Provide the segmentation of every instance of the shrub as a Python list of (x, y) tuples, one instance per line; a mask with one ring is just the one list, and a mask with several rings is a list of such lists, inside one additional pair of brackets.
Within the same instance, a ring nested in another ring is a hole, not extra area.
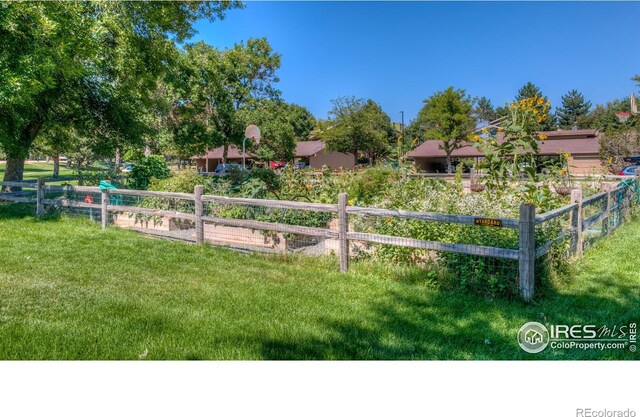
[(101, 180), (108, 180), (116, 186), (120, 187), (123, 185), (121, 182), (119, 177), (111, 170), (77, 170), (78, 185), (85, 186), (98, 186)]
[(152, 155), (142, 159), (133, 169), (129, 176), (129, 186), (135, 189), (147, 189), (152, 179), (164, 179), (169, 177), (170, 172), (165, 159), (159, 155)]
[(351, 177), (346, 189), (350, 200), (354, 201), (354, 204), (366, 206), (371, 204), (380, 197), (381, 191), (387, 188), (387, 185), (391, 179), (396, 179), (397, 173), (393, 169), (381, 167), (373, 167), (375, 168), (366, 169)]
[(178, 192), (187, 193), (193, 193), (196, 185), (203, 185), (205, 193), (209, 193), (212, 189), (212, 183), (210, 179), (199, 174), (194, 170), (181, 170), (174, 175), (164, 179), (152, 178), (149, 184), (148, 189), (151, 191)]
[[(203, 185), (205, 195), (213, 190), (211, 180), (199, 174), (194, 170), (183, 170), (170, 177), (163, 179), (152, 178), (148, 187), (149, 191), (176, 192), (193, 194), (196, 185)], [(159, 197), (144, 197), (141, 202), (141, 207), (163, 210), (179, 211), (185, 213), (194, 213), (194, 201), (178, 199), (170, 199)], [(154, 224), (160, 224), (164, 219), (160, 216), (154, 216), (142, 214), (137, 214), (135, 218), (145, 220), (153, 220)]]
[[(371, 258), (388, 262), (418, 264), (435, 274), (444, 286), (474, 291), (489, 295), (515, 295), (517, 287), (518, 265), (517, 261), (449, 252), (439, 252), (389, 245), (372, 245), (359, 251), (357, 255), (364, 258)], [(381, 208), (480, 216), (487, 217), (517, 218), (519, 213), (520, 196), (504, 194), (501, 199), (494, 199), (486, 193), (460, 194), (457, 186), (441, 180), (419, 178), (389, 183), (383, 197), (374, 205)], [(518, 230), (503, 228), (495, 228), (372, 216), (351, 216), (351, 223), (355, 231), (441, 242), (517, 249), (519, 244)], [(560, 232), (560, 223), (548, 222), (537, 230), (536, 241), (540, 244), (545, 243)], [(557, 268), (565, 258), (553, 260)]]
[(268, 168), (263, 168), (257, 167), (250, 172), (249, 179), (255, 179), (261, 181), (264, 185), (267, 191), (273, 192), (280, 189), (280, 179), (278, 175), (272, 170)]

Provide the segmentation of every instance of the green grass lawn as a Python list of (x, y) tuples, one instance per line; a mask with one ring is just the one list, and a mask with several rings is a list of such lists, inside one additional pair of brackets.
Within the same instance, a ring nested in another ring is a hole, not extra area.
[[(53, 174), (53, 162), (50, 163), (44, 162), (26, 162), (24, 172), (24, 180), (31, 180), (43, 177), (46, 178), (51, 178)], [(65, 164), (60, 164), (59, 176), (64, 177), (75, 176), (74, 170), (66, 168)], [(6, 162), (0, 162), (0, 179), (4, 177)]]
[(488, 299), (433, 288), (414, 270), (362, 263), (356, 264), (348, 274), (339, 274), (335, 260), (239, 253), (217, 248), (153, 239), (113, 227), (102, 233), (99, 225), (77, 218), (36, 219), (21, 205), (0, 204), (0, 359), (469, 359), (640, 359), (640, 353), (625, 351), (592, 351), (546, 350), (536, 356), (522, 352), (516, 341), (516, 332), (526, 321), (546, 321), (557, 324), (621, 325), (640, 320), (640, 222), (633, 222), (593, 249), (574, 267), (575, 273), (564, 286), (529, 306), (518, 301)]

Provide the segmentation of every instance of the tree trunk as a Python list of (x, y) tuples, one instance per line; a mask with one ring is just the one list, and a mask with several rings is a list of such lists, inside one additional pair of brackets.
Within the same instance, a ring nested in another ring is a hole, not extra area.
[[(20, 137), (16, 147), (14, 148), (12, 152), (7, 152), (7, 158), (6, 169), (4, 175), (4, 181), (16, 181), (18, 182), (23, 180), (25, 161), (28, 155), (30, 147), (43, 124), (43, 115), (39, 115), (34, 119), (20, 132)], [(21, 187), (8, 187), (11, 191), (21, 191)], [(2, 187), (4, 191), (7, 187)]]
[[(4, 181), (22, 181), (24, 172), (25, 158), (17, 158), (7, 155), (6, 166), (4, 176)], [(4, 192), (8, 188), (12, 191), (21, 191), (21, 187), (2, 187)]]
[(354, 168), (358, 163), (358, 149), (356, 148), (353, 149), (354, 161)]
[(228, 147), (229, 147), (228, 143), (225, 143), (223, 147), (223, 151), (222, 160), (223, 167), (226, 167), (227, 161), (228, 151)]
[(446, 157), (447, 173), (449, 173), (449, 174), (453, 172), (452, 168), (451, 153), (447, 153)]
[(120, 167), (120, 153), (119, 148), (116, 148), (115, 153), (114, 171), (117, 176), (118, 172), (118, 171)]
[(54, 166), (53, 167), (53, 178), (58, 178), (59, 176), (59, 170), (60, 166), (59, 161), (59, 152), (56, 148), (56, 150), (54, 150), (54, 154), (52, 157)]

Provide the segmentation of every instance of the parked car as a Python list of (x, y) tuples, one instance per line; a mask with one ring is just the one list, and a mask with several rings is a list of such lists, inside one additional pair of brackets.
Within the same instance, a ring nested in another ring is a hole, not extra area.
[(129, 163), (124, 163), (122, 166), (121, 172), (124, 173), (129, 173), (134, 169), (134, 165)]
[[(227, 163), (226, 165), (224, 164), (219, 164), (216, 166), (214, 175), (216, 176), (223, 177), (227, 175), (233, 170), (243, 171), (243, 169), (242, 165), (237, 163)], [(249, 172), (249, 168), (245, 168), (244, 171)]]
[(298, 170), (308, 168), (308, 166), (306, 162), (302, 161), (299, 161), (294, 164), (294, 169)]
[(629, 165), (631, 166), (624, 167), (618, 174), (618, 175), (623, 176), (635, 176), (636, 174), (636, 169), (637, 171), (640, 167), (639, 165)]

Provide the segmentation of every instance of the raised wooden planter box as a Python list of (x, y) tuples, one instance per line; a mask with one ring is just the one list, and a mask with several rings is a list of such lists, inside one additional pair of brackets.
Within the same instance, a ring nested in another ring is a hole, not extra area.
[[(204, 223), (204, 239), (212, 244), (250, 249), (260, 249), (283, 253), (293, 251), (321, 255), (339, 251), (339, 241), (334, 239), (315, 238), (311, 236), (294, 236), (284, 237), (288, 234), (237, 227), (208, 223)], [(191, 221), (174, 218), (167, 216), (157, 219), (141, 219), (134, 214), (126, 213), (117, 213), (112, 216), (113, 225), (120, 227), (132, 229), (168, 232), (189, 229), (195, 239), (195, 225)], [(329, 230), (338, 230), (338, 222), (336, 218), (329, 223)]]
[(249, 246), (264, 249), (270, 249), (280, 251), (286, 251), (286, 240), (281, 233), (269, 232), (265, 232), (258, 230), (205, 223), (204, 228), (204, 240), (215, 244), (233, 246), (240, 246), (244, 247)]
[[(278, 232), (270, 232), (240, 227), (235, 227), (223, 225), (218, 225), (210, 223), (205, 223), (204, 228), (204, 240), (215, 244), (236, 247), (265, 249), (277, 252), (288, 252), (293, 251), (311, 254), (323, 255), (333, 252), (338, 253), (339, 247), (339, 241), (336, 239), (315, 238), (311, 236), (292, 236)], [(336, 218), (329, 223), (329, 230), (338, 230), (338, 223)]]
[(134, 215), (126, 213), (113, 214), (113, 224), (119, 227), (126, 228), (133, 228), (150, 230), (167, 231), (181, 230), (190, 227), (185, 227), (184, 220), (168, 217), (164, 217), (160, 219), (151, 219), (147, 220), (138, 218)]

